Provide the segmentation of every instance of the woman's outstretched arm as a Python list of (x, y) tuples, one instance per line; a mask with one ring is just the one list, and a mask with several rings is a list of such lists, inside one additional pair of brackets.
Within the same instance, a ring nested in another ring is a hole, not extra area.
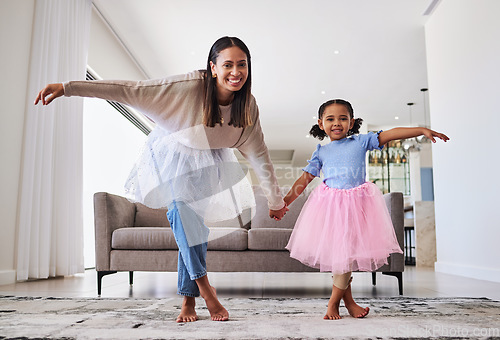
[(421, 127), (398, 127), (386, 131), (382, 131), (379, 135), (379, 145), (382, 146), (389, 142), (393, 140), (410, 138), (419, 136), (423, 135), (430, 139), (434, 144), (436, 141), (436, 137), (446, 142), (450, 139), (444, 134), (437, 132), (427, 128)]
[(46, 105), (50, 104), (53, 100), (59, 97), (64, 95), (64, 88), (62, 83), (56, 83), (52, 84), (49, 84), (44, 87), (38, 94), (35, 100), (34, 104), (37, 105), (41, 100), (42, 104), (42, 105)]

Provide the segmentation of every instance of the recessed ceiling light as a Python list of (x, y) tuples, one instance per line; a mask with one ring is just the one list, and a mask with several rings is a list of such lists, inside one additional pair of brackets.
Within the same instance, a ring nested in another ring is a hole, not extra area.
[(304, 137), (309, 138), (310, 138), (310, 135), (307, 135)]
[(397, 116), (394, 118), (397, 120), (399, 120), (399, 117)]
[(326, 94), (326, 91), (322, 90), (324, 91), (321, 91), (321, 94), (324, 94), (322, 95)]
[(340, 52), (339, 50), (335, 50), (333, 53), (337, 55), (341, 53)]

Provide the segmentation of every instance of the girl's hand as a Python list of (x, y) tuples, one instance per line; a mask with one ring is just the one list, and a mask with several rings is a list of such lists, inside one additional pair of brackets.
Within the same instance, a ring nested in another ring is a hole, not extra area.
[(285, 205), (282, 209), (278, 210), (270, 210), (269, 213), (270, 218), (273, 218), (278, 221), (281, 220), (289, 209), (287, 205)]
[(436, 139), (433, 137), (436, 137), (444, 141), (445, 142), (447, 142), (449, 139), (445, 134), (434, 131), (426, 128), (423, 132), (423, 135), (429, 139), (434, 143), (436, 143)]
[(34, 105), (37, 105), (40, 99), (43, 105), (47, 105), (51, 103), (54, 99), (64, 95), (64, 88), (62, 83), (57, 83), (53, 84), (50, 84), (46, 85), (46, 87), (41, 90), (35, 100)]
[(444, 134), (422, 127), (397, 127), (392, 129), (381, 132), (378, 137), (379, 141), (379, 145), (382, 147), (387, 143), (393, 140), (404, 139), (416, 137), (423, 135), (428, 138), (434, 143), (436, 142), (435, 137), (439, 138), (446, 142), (450, 139)]

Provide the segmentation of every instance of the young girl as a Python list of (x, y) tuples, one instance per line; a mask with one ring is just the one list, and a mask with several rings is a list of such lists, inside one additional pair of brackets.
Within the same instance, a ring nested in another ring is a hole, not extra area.
[(381, 149), (389, 141), (424, 135), (435, 142), (435, 136), (447, 142), (448, 136), (423, 127), (409, 128), (396, 128), (378, 133), (358, 134), (362, 119), (354, 119), (354, 113), (351, 104), (345, 100), (337, 99), (322, 104), (319, 109), (318, 124), (311, 129), (310, 134), (321, 140), (328, 136), (331, 142), (323, 146), (318, 145), (302, 175), (294, 184), (284, 199), (287, 206), (291, 204), (314, 178), (319, 176), (321, 170), (324, 175), (323, 183), (311, 193), (298, 218), (287, 247), (290, 252), (290, 256), (309, 266), (332, 272), (333, 276), (332, 292), (324, 319), (340, 319), (339, 304), (342, 298), (351, 316), (361, 318), (368, 314), (369, 308), (363, 308), (354, 302), (351, 292), (351, 271), (373, 271), (387, 263), (387, 257), (392, 253), (402, 253), (396, 238), (390, 216), (381, 193), (376, 185), (365, 181), (365, 155), (368, 150)]

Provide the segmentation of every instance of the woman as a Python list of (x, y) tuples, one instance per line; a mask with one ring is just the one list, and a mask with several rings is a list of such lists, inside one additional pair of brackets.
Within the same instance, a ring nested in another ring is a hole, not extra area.
[(214, 321), (224, 321), (229, 319), (228, 311), (218, 301), (215, 290), (210, 284), (206, 272), (206, 258), (208, 230), (203, 221), (219, 221), (234, 217), (253, 204), (253, 195), (231, 149), (236, 147), (250, 163), (258, 176), (269, 203), (270, 217), (281, 219), (288, 209), (284, 204), (260, 125), (258, 108), (251, 92), (251, 60), (249, 50), (241, 40), (235, 37), (222, 37), (213, 44), (209, 54), (206, 71), (196, 71), (186, 74), (163, 79), (134, 82), (128, 81), (73, 81), (62, 84), (50, 84), (40, 91), (34, 102), (46, 105), (61, 95), (70, 96), (95, 97), (119, 102), (135, 107), (157, 123), (157, 127), (150, 134), (139, 160), (126, 184), (128, 190), (136, 200), (154, 208), (169, 207), (167, 215), (179, 248), (178, 271), (178, 294), (185, 296), (181, 311), (176, 322), (190, 322), (198, 319), (195, 309), (195, 298), (201, 294)]

